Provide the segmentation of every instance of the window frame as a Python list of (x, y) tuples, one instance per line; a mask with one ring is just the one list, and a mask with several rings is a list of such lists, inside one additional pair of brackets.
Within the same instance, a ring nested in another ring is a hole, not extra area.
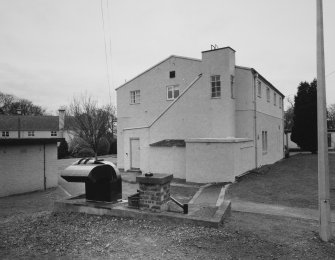
[(211, 98), (214, 99), (221, 98), (221, 75), (212, 75), (210, 76), (211, 88)]
[(28, 130), (28, 137), (32, 137), (36, 135), (35, 134), (34, 130), (30, 130), (29, 132)]
[(131, 91), (130, 92), (130, 104), (132, 105), (136, 104), (140, 104), (140, 90), (133, 90)]
[[(168, 85), (166, 88), (166, 100), (170, 101), (176, 99), (178, 96), (179, 98), (180, 92), (179, 85)], [(169, 96), (169, 88), (172, 88), (172, 96), (170, 99)], [(178, 91), (178, 95), (176, 97), (175, 95), (176, 91)]]
[(260, 80), (257, 80), (257, 95), (260, 99), (262, 96), (262, 84)]
[(271, 95), (269, 86), (268, 88), (267, 86), (266, 91), (267, 102), (270, 102), (270, 97)]
[(169, 78), (176, 78), (176, 71), (174, 70), (172, 71), (170, 71), (169, 74)]
[(277, 94), (274, 90), (274, 96), (273, 94), (274, 100), (274, 106), (277, 106)]
[(2, 137), (9, 137), (9, 131), (2, 131)]
[(57, 131), (50, 131), (51, 136), (57, 136)]
[(231, 94), (231, 98), (234, 99), (236, 98), (235, 87), (235, 77), (234, 75), (230, 75), (230, 80)]
[(282, 98), (283, 97), (279, 96), (279, 102), (278, 100), (279, 105), (279, 109), (282, 109)]
[(262, 152), (263, 154), (267, 154), (268, 150), (268, 132), (264, 130), (262, 132)]

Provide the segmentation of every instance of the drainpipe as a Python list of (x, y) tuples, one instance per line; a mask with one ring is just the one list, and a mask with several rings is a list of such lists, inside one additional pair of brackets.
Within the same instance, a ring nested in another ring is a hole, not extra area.
[(256, 95), (257, 89), (256, 91), (257, 84), (256, 84), (258, 77), (258, 73), (254, 71), (252, 71), (253, 73), (253, 83), (254, 101), (254, 136), (255, 154), (255, 168), (259, 167), (258, 166), (258, 155), (257, 138), (257, 93)]
[(44, 186), (44, 190), (46, 190), (46, 153), (45, 148), (46, 150), (45, 146), (45, 142), (43, 145), (43, 178)]

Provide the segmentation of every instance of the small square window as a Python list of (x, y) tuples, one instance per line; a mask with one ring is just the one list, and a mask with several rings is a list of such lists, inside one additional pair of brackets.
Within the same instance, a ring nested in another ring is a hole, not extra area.
[(2, 137), (9, 137), (9, 131), (2, 131)]
[(28, 131), (28, 135), (29, 137), (34, 136), (35, 136), (34, 133), (34, 131)]
[(170, 71), (170, 78), (175, 78), (176, 74), (175, 76), (175, 71)]
[(51, 131), (51, 136), (57, 136), (57, 131)]
[(139, 104), (140, 102), (140, 90), (136, 90), (134, 91), (130, 91), (130, 104)]
[(179, 86), (167, 86), (167, 100), (172, 100), (178, 97), (179, 95)]

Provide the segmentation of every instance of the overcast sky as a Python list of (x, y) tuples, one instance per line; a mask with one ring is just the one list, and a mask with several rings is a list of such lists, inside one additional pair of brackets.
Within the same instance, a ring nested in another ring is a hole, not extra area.
[[(115, 105), (116, 99), (115, 88), (172, 54), (196, 58), (201, 58), (201, 51), (210, 49), (210, 44), (216, 44), (220, 47), (230, 46), (236, 50), (236, 64), (254, 68), (264, 76), (286, 96), (293, 98), (300, 81), (312, 81), (316, 74), (316, 0), (137, 0), (102, 0), (105, 34), (102, 25), (101, 0), (0, 0), (0, 91), (28, 99), (54, 113), (60, 106), (69, 104), (73, 96), (86, 92), (93, 95), (102, 105), (109, 102), (109, 92), (105, 51), (105, 37), (108, 57), (107, 61), (111, 90), (111, 100)], [(324, 15), (326, 74), (327, 96), (328, 105), (335, 102), (335, 0), (324, 0)]]

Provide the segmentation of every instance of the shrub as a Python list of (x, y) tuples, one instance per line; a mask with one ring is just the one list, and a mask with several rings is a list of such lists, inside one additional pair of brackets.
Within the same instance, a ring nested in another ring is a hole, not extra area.
[(64, 138), (60, 143), (60, 145), (58, 147), (58, 159), (62, 159), (67, 157), (69, 156), (68, 145), (68, 144)]

